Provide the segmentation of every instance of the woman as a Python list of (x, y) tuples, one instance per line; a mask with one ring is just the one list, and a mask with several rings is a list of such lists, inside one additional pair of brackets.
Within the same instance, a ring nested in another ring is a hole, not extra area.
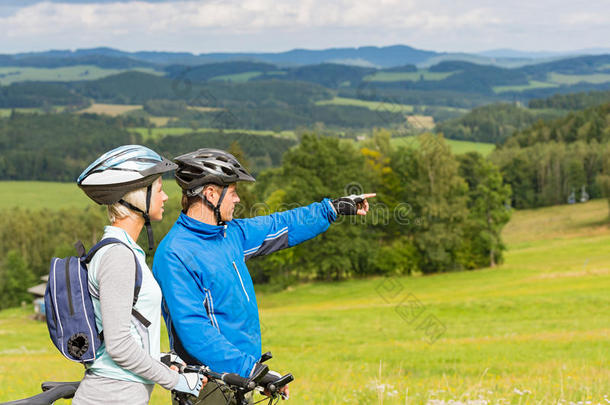
[[(125, 403), (148, 404), (155, 382), (167, 389), (172, 389), (197, 395), (206, 381), (204, 377), (197, 374), (180, 374), (160, 362), (160, 317), (161, 291), (145, 261), (145, 253), (136, 242), (141, 231), (146, 225), (150, 250), (154, 246), (150, 221), (161, 221), (163, 214), (163, 206), (168, 197), (162, 190), (161, 174), (175, 169), (176, 165), (148, 148), (137, 145), (125, 145), (109, 151), (94, 162), (78, 177), (77, 184), (89, 197), (99, 204), (107, 205), (111, 225), (105, 227), (102, 238), (116, 238), (123, 242), (102, 247), (95, 255), (88, 266), (90, 289), (100, 294), (92, 294), (98, 331), (103, 331), (104, 343), (97, 352), (96, 360), (86, 366), (87, 370), (73, 400), (73, 404)], [(135, 278), (135, 259), (139, 262), (142, 272), (142, 283), (137, 302), (133, 305)], [(146, 329), (132, 314), (132, 306), (151, 323)]]

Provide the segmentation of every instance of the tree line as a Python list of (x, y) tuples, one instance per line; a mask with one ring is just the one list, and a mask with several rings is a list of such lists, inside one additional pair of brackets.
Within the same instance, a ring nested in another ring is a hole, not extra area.
[(513, 104), (501, 103), (499, 104), (493, 104), (475, 108), (464, 116), (440, 123), (435, 127), (435, 131), (443, 134), (446, 138), (477, 142), (502, 143), (517, 131), (524, 129), (530, 126), (540, 118), (538, 114)]
[(239, 141), (248, 155), (253, 159), (255, 171), (279, 165), (283, 152), (296, 144), (296, 140), (242, 133), (224, 133), (220, 131), (199, 132), (166, 138), (142, 140), (141, 134), (128, 130), (133, 127), (145, 125), (147, 121), (140, 118), (127, 116), (113, 117), (90, 114), (42, 114), (14, 113), (8, 118), (0, 120), (0, 180), (11, 180), (73, 181), (89, 163), (106, 151), (122, 144), (143, 144), (170, 156), (176, 156), (203, 145), (219, 148), (227, 148), (233, 141)]
[(610, 189), (606, 180), (610, 172), (610, 104), (603, 105), (572, 113), (560, 119), (545, 122), (541, 121), (526, 129), (516, 133), (493, 152), (490, 158), (500, 169), (504, 177), (504, 181), (513, 188), (512, 205), (517, 208), (527, 208), (559, 204), (565, 204), (572, 192), (578, 193), (584, 188), (591, 198), (610, 196)]

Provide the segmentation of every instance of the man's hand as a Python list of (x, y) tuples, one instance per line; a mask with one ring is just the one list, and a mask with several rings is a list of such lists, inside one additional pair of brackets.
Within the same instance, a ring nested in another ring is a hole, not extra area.
[[(283, 386), (276, 391), (277, 394), (279, 394), (283, 401), (289, 399), (289, 388), (288, 384)], [(272, 379), (276, 380), (280, 378), (281, 374), (277, 372), (273, 371), (270, 370), (267, 375), (267, 376), (271, 376), (275, 377)], [(263, 392), (264, 395), (269, 396), (269, 397), (273, 395), (266, 387)]]
[(369, 193), (371, 194), (352, 195), (344, 197), (339, 198), (331, 201), (332, 205), (335, 210), (336, 214), (347, 215), (366, 215), (369, 210), (369, 204), (367, 199), (371, 198), (376, 196), (376, 193)]

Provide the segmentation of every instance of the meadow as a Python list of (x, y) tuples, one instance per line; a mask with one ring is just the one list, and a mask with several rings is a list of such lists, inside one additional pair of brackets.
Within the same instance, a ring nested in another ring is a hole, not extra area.
[(549, 80), (554, 83), (571, 85), (579, 83), (586, 83), (599, 84), (603, 83), (610, 82), (610, 74), (606, 73), (587, 74), (579, 75), (574, 75), (562, 74), (553, 72), (549, 74)]
[[(443, 139), (449, 146), (453, 154), (462, 154), (470, 152), (477, 152), (484, 156), (488, 155), (495, 149), (495, 145), (490, 143), (476, 142), (448, 139)], [(416, 137), (408, 136), (410, 137), (393, 137), (390, 141), (393, 147), (405, 146), (410, 147), (419, 145)]]
[(375, 111), (380, 111), (384, 112), (388, 111), (393, 112), (397, 112), (412, 113), (415, 108), (411, 105), (407, 105), (394, 103), (390, 104), (378, 101), (369, 101), (357, 99), (340, 97), (335, 97), (329, 100), (321, 100), (316, 102), (316, 105), (335, 105), (350, 106), (363, 107)]
[(532, 89), (558, 87), (559, 85), (555, 83), (545, 82), (541, 81), (531, 80), (525, 85), (517, 85), (497, 86), (493, 86), (493, 91), (497, 94), (508, 92), (519, 92)]
[(600, 84), (610, 82), (610, 74), (606, 73), (584, 74), (580, 75), (560, 74), (562, 73), (550, 72), (545, 81), (531, 80), (525, 85), (494, 86), (493, 89), (496, 94), (507, 92), (519, 92), (533, 89), (558, 87), (562, 85), (573, 85), (581, 83)]
[(255, 71), (250, 72), (246, 72), (233, 74), (223, 75), (216, 76), (210, 79), (210, 81), (221, 81), (235, 83), (244, 83), (256, 77), (260, 76), (263, 72)]
[(102, 114), (112, 116), (116, 116), (124, 114), (129, 112), (138, 110), (143, 109), (141, 105), (114, 104), (113, 104), (93, 103), (92, 105), (84, 109), (78, 111), (78, 113), (83, 113)]
[[(52, 209), (53, 210), (60, 209), (83, 208), (95, 204), (78, 187), (75, 182), (65, 182), (21, 181), (0, 181), (0, 191), (2, 194), (2, 199), (0, 199), (0, 210), (17, 207), (26, 208), (32, 210)], [(162, 182), (164, 190), (171, 197), (180, 195), (180, 190), (175, 181), (170, 180)]]
[(56, 81), (65, 82), (87, 80), (94, 80), (98, 79), (122, 72), (134, 70), (157, 75), (163, 74), (150, 68), (118, 69), (102, 68), (91, 65), (77, 65), (73, 66), (54, 68), (13, 67), (0, 67), (0, 85), (8, 85), (15, 82), (32, 81)]
[(418, 70), (414, 72), (378, 72), (364, 77), (363, 81), (380, 82), (388, 82), (411, 81), (425, 80), (430, 81), (442, 80), (452, 75), (457, 72), (431, 72), (427, 70)]
[(23, 113), (42, 113), (42, 110), (38, 108), (13, 108), (15, 109), (9, 108), (0, 108), (0, 118), (5, 118), (10, 116), (13, 110), (16, 112)]
[[(275, 358), (270, 362), (272, 369), (295, 374), (290, 403), (299, 404), (607, 404), (610, 399), (610, 294), (610, 230), (607, 225), (608, 206), (606, 201), (597, 200), (581, 204), (515, 212), (503, 235), (508, 248), (504, 264), (495, 268), (426, 276), (393, 276), (334, 283), (303, 284), (280, 291), (258, 287), (264, 350), (272, 350)], [(39, 381), (80, 379), (83, 367), (63, 359), (49, 341), (45, 325), (30, 319), (31, 307), (0, 311), (0, 402), (38, 393)], [(152, 404), (169, 404), (167, 392), (157, 386), (153, 394)], [(162, 347), (167, 348), (168, 343), (163, 330)]]

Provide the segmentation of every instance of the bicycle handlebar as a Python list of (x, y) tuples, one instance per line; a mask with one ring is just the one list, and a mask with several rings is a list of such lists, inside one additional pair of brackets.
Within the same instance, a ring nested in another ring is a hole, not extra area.
[(196, 366), (186, 365), (183, 370), (185, 372), (201, 373), (207, 377), (213, 379), (222, 381), (228, 385), (243, 389), (250, 391), (256, 387), (256, 383), (254, 380), (242, 377), (240, 375), (233, 373), (219, 373), (212, 371), (209, 367), (201, 366)]
[[(181, 367), (183, 372), (201, 373), (210, 379), (221, 381), (228, 386), (233, 392), (238, 393), (242, 396), (258, 387), (268, 392), (273, 398), (285, 386), (294, 380), (294, 376), (290, 373), (280, 377), (270, 373), (267, 365), (259, 363), (257, 363), (249, 379), (234, 373), (220, 373), (212, 371), (208, 366), (199, 366), (189, 365)], [(184, 403), (191, 403), (184, 400)]]

